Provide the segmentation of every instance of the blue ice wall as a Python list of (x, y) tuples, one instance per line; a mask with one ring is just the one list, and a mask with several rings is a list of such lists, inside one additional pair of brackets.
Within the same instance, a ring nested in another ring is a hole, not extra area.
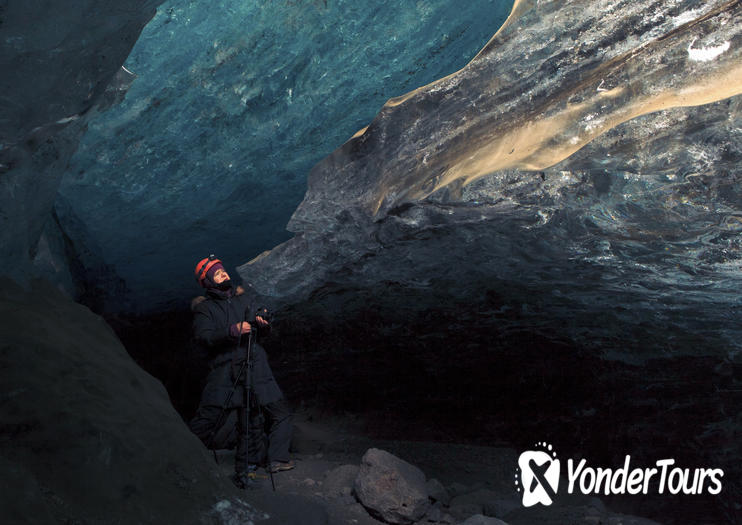
[[(290, 237), (284, 227), (306, 190), (306, 178), (311, 167), (372, 120), (385, 101), (451, 73), (465, 65), (494, 34), (510, 13), (512, 1), (476, 0), (463, 4), (449, 0), (387, 2), (360, 2), (352, 0), (284, 1), (197, 0), (164, 2), (134, 48), (125, 66), (137, 75), (124, 102), (95, 118), (75, 155), (59, 192), (68, 204), (57, 209), (72, 241), (96, 248), (102, 258), (125, 282), (130, 294), (111, 298), (109, 307), (141, 311), (174, 305), (198, 291), (191, 274), (196, 261), (211, 252), (220, 255), (231, 269)], [(87, 232), (73, 225), (86, 224)]]

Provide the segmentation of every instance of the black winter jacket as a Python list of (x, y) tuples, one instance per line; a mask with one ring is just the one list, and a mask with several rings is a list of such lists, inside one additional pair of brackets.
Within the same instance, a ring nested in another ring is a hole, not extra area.
[[(245, 354), (248, 336), (244, 333), (241, 339), (241, 348), (237, 346), (240, 338), (232, 336), (230, 329), (232, 325), (245, 320), (251, 324), (253, 331), (257, 331), (257, 337), (253, 336), (251, 347), (252, 373), (250, 379), (250, 384), (259, 404), (265, 405), (284, 397), (276, 382), (269, 364), (266, 353), (262, 346), (255, 341), (270, 328), (258, 327), (254, 317), (258, 307), (247, 293), (228, 297), (223, 297), (207, 289), (206, 299), (194, 307), (193, 329), (196, 340), (206, 348), (209, 354), (211, 371), (207, 378), (207, 383), (202, 396), (201, 405), (222, 406), (228, 396)], [(239, 388), (232, 397), (230, 406), (242, 406), (243, 393)]]

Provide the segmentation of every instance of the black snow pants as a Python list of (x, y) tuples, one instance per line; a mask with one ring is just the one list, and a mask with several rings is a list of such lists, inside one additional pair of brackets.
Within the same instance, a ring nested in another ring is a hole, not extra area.
[[(208, 377), (200, 405), (194, 417), (189, 423), (191, 430), (211, 449), (231, 449), (236, 447), (235, 469), (238, 473), (245, 470), (245, 426), (248, 432), (249, 464), (265, 465), (273, 461), (288, 461), (292, 429), (291, 414), (285, 399), (279, 391), (280, 398), (275, 399), (275, 395), (266, 396), (258, 381), (257, 389), (251, 388), (249, 399), (250, 407), (247, 426), (244, 407), (247, 401), (241, 379), (237, 381), (238, 369), (241, 369), (241, 362), (226, 360), (212, 370)], [(237, 385), (222, 419), (222, 423), (216, 428), (225, 403), (236, 381)]]

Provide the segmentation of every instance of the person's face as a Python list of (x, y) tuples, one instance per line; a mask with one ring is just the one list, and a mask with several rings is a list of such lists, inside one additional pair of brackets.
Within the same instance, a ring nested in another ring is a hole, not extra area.
[(229, 275), (228, 274), (224, 269), (220, 268), (214, 274), (213, 279), (216, 284), (220, 284), (225, 281), (230, 279)]

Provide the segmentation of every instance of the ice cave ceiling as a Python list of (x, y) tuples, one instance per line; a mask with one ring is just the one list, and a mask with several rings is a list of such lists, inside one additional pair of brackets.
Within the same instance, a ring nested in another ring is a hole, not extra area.
[[(510, 14), (510, 1), (474, 0), (464, 9), (449, 1), (374, 3), (352, 1), (270, 2), (199, 1), (163, 3), (133, 49), (124, 67), (137, 75), (122, 103), (93, 118), (62, 183), (57, 211), (72, 241), (90, 248), (97, 260), (87, 262), (91, 274), (100, 260), (122, 280), (128, 292), (113, 294), (114, 310), (126, 296), (128, 310), (149, 311), (181, 304), (197, 291), (190, 276), (196, 260), (214, 252), (233, 267), (290, 238), (285, 226), (306, 190), (306, 180), (311, 167), (367, 124), (387, 100), (463, 68)], [(111, 278), (110, 272), (97, 278)]]
[(389, 317), (420, 319), (420, 311), (435, 311), (437, 318), (453, 320), (453, 333), (487, 326), (493, 335), (527, 328), (553, 338), (555, 334), (606, 355), (628, 360), (706, 353), (738, 359), (740, 300), (741, 159), (742, 9), (739, 2), (516, 2), (514, 15), (466, 69), (388, 103), (369, 126), (313, 168), (307, 193), (288, 226), (297, 235), (239, 271), (262, 292), (289, 306), (305, 301), (298, 310), (343, 314), (376, 310)]
[[(522, 1), (506, 2), (406, 2), (383, 6), (353, 2), (167, 2), (161, 5), (117, 75), (101, 53), (95, 55), (98, 84), (63, 78), (78, 89), (68, 98), (52, 89), (32, 95), (49, 104), (5, 105), (0, 123), (17, 122), (26, 111), (28, 128), (5, 133), (0, 149), (0, 180), (16, 197), (3, 203), (5, 262), (16, 254), (54, 261), (61, 251), (109, 309), (147, 312), (184, 304), (196, 290), (190, 277), (194, 260), (216, 252), (280, 308), (301, 314), (363, 316), (368, 310), (412, 318), (434, 310), (470, 325), (558, 334), (628, 358), (703, 348), (739, 359), (742, 207), (740, 193), (742, 58), (742, 8), (739, 1)], [(57, 186), (54, 182), (81, 134), (82, 139), (59, 188), (54, 221), (39, 221)], [(95, 27), (65, 52), (82, 49), (106, 28)], [(146, 17), (119, 24), (125, 42)], [(3, 45), (23, 49), (23, 37), (11, 37)], [(23, 221), (23, 236), (7, 233)], [(94, 116), (86, 100), (95, 100), (100, 108)], [(153, 2), (133, 2), (144, 13)]]

